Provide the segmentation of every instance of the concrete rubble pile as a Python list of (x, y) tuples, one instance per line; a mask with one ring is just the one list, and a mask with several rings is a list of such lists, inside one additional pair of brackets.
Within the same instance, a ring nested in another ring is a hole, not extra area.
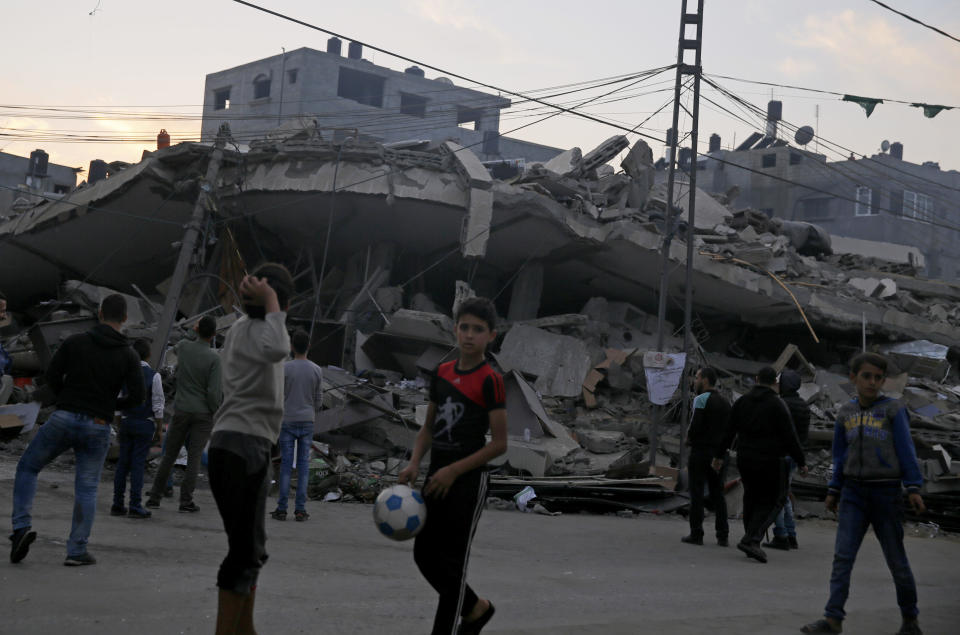
[[(909, 403), (929, 494), (953, 501), (943, 506), (960, 513), (960, 431), (960, 392), (955, 343), (960, 340), (960, 285), (921, 279), (914, 265), (833, 252), (830, 236), (815, 225), (770, 218), (756, 210), (736, 208), (736, 191), (715, 197), (696, 190), (696, 226), (688, 228), (683, 211), (689, 192), (681, 171), (672, 207), (646, 144), (614, 136), (587, 153), (575, 148), (506, 180), (494, 179), (469, 149), (447, 143), (411, 142), (386, 146), (361, 140), (327, 141), (319, 128), (252, 143), (248, 151), (226, 151), (215, 183), (201, 182), (210, 148), (188, 143), (148, 154), (142, 162), (67, 197), (20, 213), (0, 226), (0, 283), (18, 320), (1, 332), (18, 378), (12, 407), (28, 403), (50, 404), (37, 379), (63, 336), (90, 327), (98, 300), (111, 288), (131, 295), (130, 336), (154, 337), (182, 232), (199, 191), (215, 191), (195, 263), (215, 284), (187, 283), (170, 342), (183, 338), (199, 315), (213, 313), (222, 332), (237, 318), (233, 288), (250, 263), (271, 259), (286, 264), (298, 282), (288, 321), (313, 333), (310, 357), (325, 367), (325, 408), (317, 422), (310, 495), (330, 500), (369, 499), (397, 474), (425, 417), (430, 372), (456, 355), (451, 307), (470, 294), (492, 297), (505, 318), (490, 357), (505, 377), (510, 441), (491, 492), (508, 499), (531, 487), (546, 510), (644, 511), (680, 508), (680, 390), (665, 405), (654, 461), (648, 459), (653, 418), (644, 354), (656, 350), (660, 249), (668, 229), (676, 232), (667, 263), (682, 272), (687, 240), (694, 240), (692, 348), (687, 368), (715, 366), (731, 399), (748, 390), (751, 376), (765, 363), (797, 368), (806, 378), (801, 392), (815, 415), (809, 451), (814, 473), (800, 485), (818, 495), (825, 485), (833, 415), (851, 391), (842, 366), (860, 347), (864, 328), (870, 347), (888, 353), (897, 366), (886, 389)], [(663, 353), (682, 351), (682, 275), (670, 276)], [(108, 266), (64, 237), (101, 234), (118, 246)], [(170, 391), (175, 358), (169, 354), (162, 369)], [(619, 172), (609, 164), (622, 153)], [(60, 283), (63, 275), (86, 282)]]

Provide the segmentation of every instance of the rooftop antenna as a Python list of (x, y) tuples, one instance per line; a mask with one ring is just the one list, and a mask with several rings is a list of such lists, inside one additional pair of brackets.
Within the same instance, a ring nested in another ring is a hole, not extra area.
[(819, 104), (815, 104), (815, 152), (819, 155), (819, 121), (820, 109)]
[(101, 10), (100, 7), (102, 0), (98, 0), (97, 4), (93, 10), (89, 12), (88, 16), (92, 16), (96, 13)]

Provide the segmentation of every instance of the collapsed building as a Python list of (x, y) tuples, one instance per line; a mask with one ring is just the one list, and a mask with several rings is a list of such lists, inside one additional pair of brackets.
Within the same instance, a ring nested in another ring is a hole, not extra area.
[[(652, 411), (645, 353), (656, 351), (657, 331), (663, 327), (666, 353), (684, 349), (674, 325), (682, 322), (686, 241), (693, 241), (693, 344), (686, 365), (717, 367), (732, 397), (744, 392), (760, 365), (793, 366), (805, 377), (802, 393), (815, 414), (810, 450), (821, 468), (799, 486), (823, 492), (833, 412), (850, 394), (843, 364), (863, 347), (890, 352), (896, 365), (885, 389), (907, 401), (930, 495), (940, 496), (942, 513), (957, 515), (960, 486), (960, 399), (955, 353), (960, 334), (960, 284), (921, 279), (910, 264), (833, 252), (829, 236), (814, 224), (774, 220), (754, 209), (735, 209), (732, 195), (711, 196), (697, 189), (694, 227), (678, 219), (689, 191), (681, 174), (673, 203), (656, 180), (650, 147), (616, 135), (585, 154), (578, 147), (512, 175), (495, 178), (471, 150), (450, 142), (411, 141), (385, 145), (356, 139), (329, 141), (319, 128), (252, 141), (248, 151), (186, 143), (151, 153), (140, 162), (56, 201), (18, 212), (0, 226), (0, 284), (18, 321), (2, 332), (20, 377), (14, 401), (43, 401), (34, 381), (62, 338), (92, 321), (99, 293), (121, 291), (137, 306), (131, 333), (164, 340), (180, 338), (197, 315), (215, 313), (222, 330), (234, 321), (239, 301), (234, 291), (242, 274), (264, 259), (287, 264), (298, 284), (288, 320), (312, 332), (311, 359), (327, 367), (325, 410), (316, 430), (332, 471), (318, 485), (322, 496), (347, 483), (363, 498), (363, 479), (396, 469), (426, 411), (425, 376), (453, 353), (452, 306), (472, 293), (492, 298), (505, 320), (491, 355), (507, 382), (510, 447), (494, 491), (509, 497), (533, 483), (547, 507), (644, 510), (681, 508), (685, 500), (675, 492), (680, 454), (679, 389), (670, 397), (653, 462), (646, 457)], [(668, 252), (667, 323), (656, 323), (663, 236), (670, 230), (678, 233)], [(190, 265), (171, 280), (178, 258)], [(161, 324), (172, 296), (172, 323)], [(355, 458), (368, 459), (358, 476)], [(609, 165), (620, 154), (619, 171)]]

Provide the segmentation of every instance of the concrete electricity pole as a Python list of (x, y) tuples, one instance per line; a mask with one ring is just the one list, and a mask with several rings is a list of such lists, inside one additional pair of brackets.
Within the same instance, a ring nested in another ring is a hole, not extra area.
[(198, 238), (205, 223), (207, 212), (214, 207), (212, 200), (216, 186), (216, 182), (223, 156), (223, 149), (230, 132), (228, 124), (224, 123), (220, 126), (204, 179), (200, 182), (200, 189), (190, 221), (187, 225), (180, 251), (151, 348), (151, 358), (155, 369), (161, 368), (170, 330), (176, 315), (182, 291), (197, 244)]
[[(687, 0), (682, 0), (672, 125), (667, 141), (670, 145), (667, 190), (667, 207), (664, 220), (664, 237), (661, 249), (661, 269), (658, 308), (657, 351), (662, 352), (665, 344), (665, 321), (670, 279), (673, 272), (670, 260), (670, 250), (676, 230), (676, 218), (674, 203), (675, 174), (678, 156), (677, 148), (679, 140), (678, 130), (681, 90), (684, 78), (690, 75), (694, 76), (694, 93), (691, 136), (692, 150), (690, 168), (690, 196), (688, 205), (687, 250), (687, 277), (686, 282), (684, 347), (688, 359), (690, 351), (690, 316), (692, 305), (692, 270), (696, 163), (702, 35), (704, 0), (697, 0), (697, 12), (687, 13)], [(649, 436), (649, 464), (654, 467), (659, 441), (659, 429), (665, 407), (657, 404)], [(689, 397), (685, 371), (681, 378), (684, 412)], [(687, 64), (684, 59), (686, 51), (694, 51), (694, 64)], [(689, 25), (693, 25), (695, 33), (689, 38), (686, 31)], [(685, 458), (681, 442), (681, 468)], [(685, 434), (687, 422), (684, 414), (683, 429)]]

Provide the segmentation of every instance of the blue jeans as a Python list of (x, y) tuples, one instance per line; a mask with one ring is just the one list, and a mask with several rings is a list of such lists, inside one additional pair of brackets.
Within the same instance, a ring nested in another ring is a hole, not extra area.
[(830, 583), (830, 597), (825, 609), (825, 616), (841, 620), (845, 617), (844, 605), (849, 593), (849, 583), (855, 559), (868, 527), (872, 525), (895, 584), (897, 600), (902, 616), (906, 618), (918, 616), (916, 584), (904, 548), (902, 494), (899, 485), (892, 487), (880, 487), (849, 483), (843, 487), (840, 502), (834, 559)]
[(783, 506), (775, 519), (773, 532), (775, 537), (785, 537), (787, 536), (796, 537), (796, 528), (792, 504), (791, 500), (789, 496), (793, 475), (796, 469), (796, 465), (792, 458), (787, 457), (786, 460), (788, 466), (787, 489), (787, 496)]
[(278, 442), (281, 453), (281, 466), (278, 485), (278, 493), (277, 510), (286, 511), (287, 507), (294, 453), (294, 444), (296, 444), (297, 470), (297, 483), (295, 505), (295, 510), (304, 512), (307, 496), (310, 453), (314, 423), (309, 422), (283, 422)]
[(75, 451), (75, 497), (71, 531), (67, 544), (67, 557), (84, 555), (95, 516), (97, 490), (102, 469), (110, 444), (110, 425), (96, 423), (91, 416), (57, 409), (41, 427), (18, 462), (14, 487), (12, 520), (14, 530), (32, 527), (31, 511), (37, 487), (37, 476), (42, 469), (62, 453), (71, 448)]
[(144, 420), (124, 418), (120, 423), (118, 436), (119, 446), (119, 456), (115, 473), (113, 506), (118, 508), (122, 507), (128, 474), (130, 481), (130, 491), (129, 504), (131, 509), (141, 509), (141, 498), (144, 478), (145, 462), (151, 446), (155, 430), (155, 424), (149, 420)]

